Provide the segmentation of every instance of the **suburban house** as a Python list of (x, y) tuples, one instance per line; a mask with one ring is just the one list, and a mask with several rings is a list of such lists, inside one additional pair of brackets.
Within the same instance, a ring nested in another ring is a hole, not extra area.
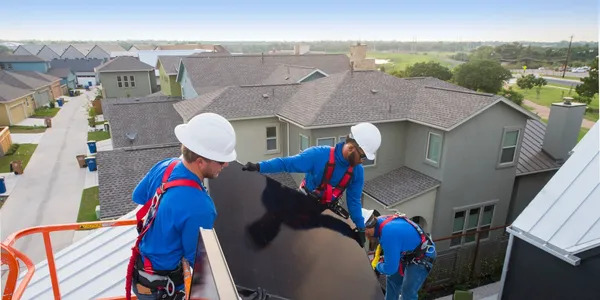
[(48, 44), (44, 46), (46, 46), (50, 48), (52, 50), (57, 54), (60, 56), (58, 58), (62, 57), (62, 55), (65, 51), (70, 45), (71, 44)]
[(103, 59), (55, 59), (50, 62), (51, 68), (54, 69), (62, 69), (67, 68), (71, 70), (76, 76), (76, 84), (85, 86), (86, 85), (90, 86), (98, 84), (97, 83), (95, 68), (103, 63)]
[(156, 67), (159, 73), (159, 78), (161, 90), (163, 94), (172, 96), (181, 97), (181, 88), (180, 84), (176, 81), (178, 67), (181, 60), (184, 56), (158, 56)]
[(71, 69), (67, 68), (50, 68), (47, 74), (57, 77), (61, 78), (60, 85), (61, 83), (61, 88), (63, 92), (64, 95), (68, 94), (68, 89), (75, 89), (77, 84), (77, 78), (75, 74)]
[(57, 53), (51, 48), (47, 45), (44, 45), (40, 51), (38, 52), (37, 56), (47, 61), (50, 61), (54, 59), (59, 59), (62, 53), (62, 52), (59, 54)]
[(85, 54), (81, 52), (73, 45), (69, 45), (64, 51), (61, 55), (60, 59), (84, 59), (87, 53), (87, 51)]
[(35, 55), (12, 55), (0, 54), (0, 70), (17, 71), (34, 71), (43, 73), (47, 73), (50, 66), (49, 62)]
[(71, 46), (72, 46), (87, 58), (87, 56), (94, 47), (96, 47), (96, 45), (95, 44), (83, 43), (81, 44), (71, 44)]
[(33, 114), (35, 109), (33, 96), (34, 92), (28, 89), (25, 89), (13, 86), (0, 82), (0, 125), (5, 126), (9, 126), (17, 124)]
[[(140, 61), (152, 66), (157, 66), (159, 56), (175, 56), (179, 57), (203, 53), (213, 53), (208, 50), (202, 49), (198, 49), (168, 50), (160, 50), (157, 49), (153, 50), (140, 50), (135, 52)], [(157, 67), (155, 70), (156, 83), (160, 86), (161, 83), (159, 70)]]
[(120, 54), (127, 51), (123, 48), (123, 47), (117, 44), (96, 44), (88, 53), (85, 58), (92, 58), (108, 60), (112, 57), (115, 57), (114, 53), (118, 53)]
[(157, 46), (145, 44), (133, 44), (128, 51), (133, 52), (137, 52), (141, 50), (155, 50)]
[(142, 62), (135, 57), (121, 56), (113, 59), (98, 67), (97, 72), (100, 80), (103, 84), (103, 88), (102, 93), (105, 98), (121, 98), (140, 97), (152, 94), (158, 91), (154, 74), (154, 67)]
[(43, 45), (25, 44), (23, 45), (19, 45), (13, 52), (13, 54), (18, 55), (37, 55), (43, 47)]
[(31, 91), (33, 92), (33, 96), (35, 108), (38, 108), (48, 104), (53, 99), (63, 95), (60, 86), (60, 78), (50, 75), (37, 72), (27, 71), (6, 71), (0, 70), (0, 83), (21, 89)]
[[(503, 269), (499, 299), (597, 299), (600, 294), (600, 286), (597, 282), (597, 276), (600, 269), (600, 219), (598, 213), (600, 209), (600, 175), (599, 171), (600, 161), (600, 126), (598, 121), (572, 150), (572, 154), (564, 164), (507, 229), (510, 235)], [(584, 105), (573, 109), (583, 112)]]

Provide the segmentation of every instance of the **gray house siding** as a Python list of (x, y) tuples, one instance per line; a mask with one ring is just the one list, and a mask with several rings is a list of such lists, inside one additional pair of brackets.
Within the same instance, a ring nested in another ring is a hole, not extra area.
[(85, 58), (85, 54), (84, 56), (82, 53), (72, 46), (69, 46), (61, 56), (62, 59), (81, 59)]
[(110, 58), (110, 54), (100, 48), (101, 47), (95, 46), (86, 56), (86, 58), (104, 59), (108, 59)]
[(557, 171), (549, 171), (534, 174), (519, 176), (515, 178), (512, 196), (506, 223), (511, 224), (525, 208), (535, 197), (548, 182)]
[(198, 94), (195, 90), (192, 85), (192, 83), (189, 79), (187, 71), (184, 67), (181, 74), (180, 86), (181, 84), (182, 94), (182, 98), (185, 99), (190, 99), (194, 98), (198, 96)]
[(60, 58), (60, 56), (48, 47), (46, 46), (44, 46), (37, 55), (38, 56), (44, 59), (49, 61), (51, 60)]
[[(148, 75), (153, 72), (144, 71), (140, 72), (103, 72), (98, 74), (103, 85), (103, 89), (106, 98), (133, 97), (142, 97), (153, 93), (151, 81), (153, 76)], [(125, 87), (123, 77), (126, 76), (134, 76), (135, 87)], [(121, 76), (123, 82), (122, 87), (119, 87), (117, 81), (117, 76)]]
[(49, 102), (51, 97), (49, 88), (44, 88), (44, 89), (36, 91), (34, 94), (34, 101), (37, 109), (45, 105), (49, 104)]
[[(404, 165), (419, 172), (441, 181), (442, 179), (442, 171), (445, 166), (445, 154), (447, 147), (445, 141), (446, 133), (440, 130), (410, 122), (406, 126), (406, 132), (404, 140), (405, 148)], [(440, 159), (439, 168), (426, 161), (426, 157), (427, 145), (430, 132), (441, 135), (442, 137), (442, 149)]]
[[(498, 168), (500, 149), (505, 127), (517, 127), (521, 129), (519, 136), (514, 161), (518, 159), (519, 149), (526, 123), (526, 117), (503, 103), (499, 103), (451, 131), (444, 134), (440, 171), (441, 175), (438, 180), (442, 181), (438, 194), (436, 204), (434, 220), (435, 225), (432, 231), (434, 237), (439, 238), (451, 235), (452, 231), (455, 212), (474, 206), (480, 207), (484, 204), (495, 204), (491, 226), (504, 225), (508, 211), (516, 169), (515, 165), (510, 167)], [(449, 242), (440, 242), (439, 248), (443, 249), (449, 246)], [(422, 172), (432, 177), (437, 172)]]
[[(286, 123), (281, 122), (275, 117), (269, 118), (230, 121), (235, 130), (237, 139), (236, 144), (237, 160), (243, 163), (250, 161), (255, 162), (283, 156), (287, 153), (287, 136)], [(274, 151), (267, 151), (266, 128), (269, 126), (275, 126), (277, 129), (277, 139), (278, 149)]]

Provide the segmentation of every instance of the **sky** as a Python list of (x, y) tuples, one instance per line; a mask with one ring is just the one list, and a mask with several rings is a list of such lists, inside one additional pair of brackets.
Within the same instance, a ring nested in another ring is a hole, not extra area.
[(230, 1), (222, 0), (172, 0), (168, 1), (108, 0), (98, 1), (48, 0), (21, 0), (0, 6), (0, 39), (9, 40), (39, 39), (44, 40), (120, 40), (135, 39), (221, 41), (296, 41), (341, 40), (458, 41), (552, 41), (568, 40), (572, 34), (574, 41), (598, 41), (598, 19), (599, 9), (597, 0), (502, 0), (465, 0), (363, 1), (347, 0), (343, 1), (311, 0), (294, 1), (286, 0), (273, 1), (245, 0)]

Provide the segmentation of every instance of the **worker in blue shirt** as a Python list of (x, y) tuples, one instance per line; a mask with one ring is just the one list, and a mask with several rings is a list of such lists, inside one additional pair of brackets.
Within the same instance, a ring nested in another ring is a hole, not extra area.
[(145, 205), (151, 199), (155, 199), (158, 190), (163, 190), (156, 209), (149, 208), (138, 244), (135, 246), (132, 271), (128, 271), (128, 284), (139, 299), (156, 299), (163, 296), (169, 296), (161, 299), (179, 299), (186, 296), (183, 290), (183, 273), (186, 267), (181, 265), (183, 257), (192, 267), (195, 259), (199, 228), (212, 229), (217, 213), (213, 202), (203, 185), (203, 180), (216, 178), (229, 162), (236, 159), (235, 143), (236, 139), (234, 129), (224, 117), (211, 113), (204, 113), (194, 117), (186, 124), (177, 125), (174, 132), (181, 145), (181, 157), (162, 160), (155, 165), (138, 184), (133, 192), (132, 198), (135, 203)]
[(403, 300), (411, 300), (418, 299), (418, 292), (431, 270), (436, 257), (435, 245), (429, 236), (424, 232), (420, 226), (401, 214), (376, 217), (377, 213), (373, 210), (361, 209), (365, 221), (366, 235), (369, 240), (379, 239), (379, 243), (384, 255), (384, 261), (376, 263), (375, 270), (386, 275), (386, 300), (397, 300), (401, 294)]
[(351, 127), (351, 132), (344, 142), (338, 143), (335, 147), (319, 146), (311, 147), (294, 156), (277, 158), (257, 163), (248, 162), (242, 169), (248, 171), (257, 171), (261, 173), (273, 173), (284, 172), (305, 173), (305, 177), (299, 189), (317, 198), (322, 206), (339, 213), (341, 207), (338, 203), (339, 198), (346, 189), (347, 206), (352, 220), (357, 227), (358, 241), (361, 246), (365, 244), (364, 222), (361, 212), (361, 198), (364, 182), (364, 171), (361, 163), (366, 159), (374, 160), (376, 153), (381, 143), (381, 135), (377, 127), (370, 123), (360, 123)]

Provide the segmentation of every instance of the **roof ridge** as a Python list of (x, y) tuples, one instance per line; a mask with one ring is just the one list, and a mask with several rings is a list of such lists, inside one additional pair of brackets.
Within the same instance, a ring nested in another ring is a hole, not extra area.
[(490, 97), (496, 96), (498, 95), (487, 93), (483, 93), (472, 91), (467, 91), (457, 90), (448, 88), (429, 86), (424, 86), (424, 88), (434, 89), (452, 92), (456, 92), (459, 93), (476, 95)]
[(318, 69), (317, 67), (303, 66), (299, 65), (287, 64), (283, 63), (285, 64), (280, 64), (284, 66), (299, 68), (310, 69)]
[[(181, 143), (162, 143), (164, 144), (146, 145), (128, 147), (119, 148), (125, 151), (130, 151), (145, 150), (158, 149), (172, 147), (177, 146)], [(119, 149), (114, 149), (117, 150)]]
[[(282, 83), (280, 84), (264, 84), (246, 85), (241, 85), (238, 87), (245, 88), (260, 87), (279, 86), (293, 86), (300, 85), (300, 83)], [(231, 85), (230, 87), (232, 87)]]
[[(319, 115), (321, 112), (323, 108), (334, 93), (339, 89), (341, 85), (347, 78), (351, 72), (352, 71), (346, 71), (344, 72), (335, 74), (325, 78), (322, 79), (327, 80), (327, 79), (332, 80), (337, 80), (337, 81), (334, 86), (330, 89), (328, 94), (326, 95), (327, 99), (327, 100), (323, 101), (319, 104), (317, 109), (313, 110), (317, 112), (311, 117), (310, 124), (314, 123), (316, 119)], [(313, 83), (317, 82), (320, 82), (318, 81), (313, 81)], [(337, 77), (341, 77), (338, 80)]]

